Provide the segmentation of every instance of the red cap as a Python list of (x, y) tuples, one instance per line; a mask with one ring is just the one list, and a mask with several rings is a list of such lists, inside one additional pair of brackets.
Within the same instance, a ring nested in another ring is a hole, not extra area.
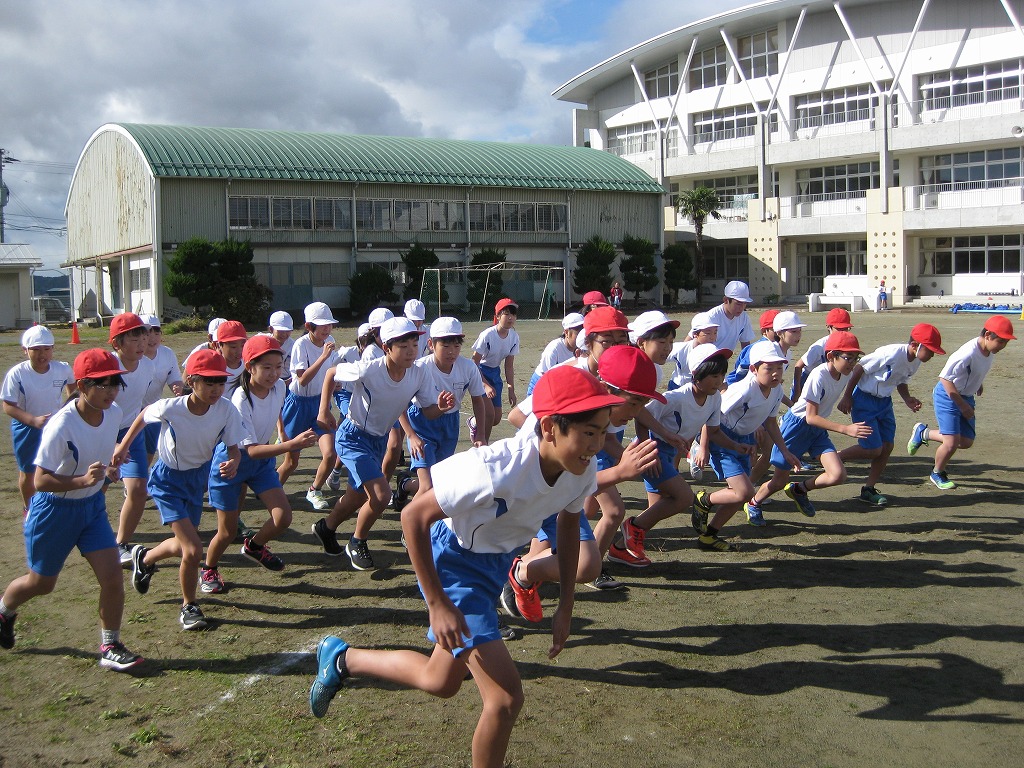
[(595, 290), (585, 293), (582, 300), (583, 306), (590, 306), (594, 305), (601, 306), (607, 306), (609, 305), (604, 294), (600, 291)]
[(227, 376), (226, 359), (219, 353), (209, 349), (201, 349), (190, 356), (186, 363), (186, 375), (192, 375), (218, 377)]
[(588, 336), (592, 333), (604, 332), (616, 330), (628, 331), (628, 318), (620, 311), (608, 305), (604, 305), (596, 308), (586, 315), (584, 321), (584, 335)]
[(96, 348), (83, 351), (77, 355), (73, 363), (73, 373), (75, 380), (90, 379), (97, 379), (126, 374), (116, 356), (106, 350)]
[(779, 314), (780, 310), (776, 309), (770, 309), (763, 312), (760, 316), (760, 331), (769, 330), (773, 329), (773, 322), (776, 316)]
[(574, 414), (622, 404), (622, 398), (610, 395), (598, 379), (588, 372), (575, 366), (563, 365), (554, 367), (542, 375), (532, 392), (533, 404), (533, 413), (539, 418), (555, 414)]
[(946, 354), (945, 350), (941, 347), (941, 335), (937, 328), (929, 324), (921, 323), (914, 326), (911, 332), (911, 340), (915, 341), (937, 354)]
[(233, 341), (244, 341), (248, 338), (243, 324), (239, 321), (227, 320), (219, 325), (216, 332), (216, 341), (219, 343), (225, 343)]
[(598, 364), (600, 378), (608, 385), (631, 394), (655, 399), (662, 403), (666, 403), (666, 398), (656, 390), (658, 379), (658, 375), (655, 365), (645, 353), (635, 347), (619, 345), (605, 351)]
[(1005, 317), (1001, 315), (994, 315), (988, 319), (984, 325), (984, 330), (992, 333), (1003, 339), (1010, 340), (1017, 339), (1013, 332), (1013, 327), (1011, 322)]
[(283, 353), (280, 343), (274, 338), (269, 335), (258, 334), (247, 340), (242, 349), (242, 356), (243, 362), (248, 363), (265, 354), (271, 352)]
[(860, 348), (858, 339), (855, 335), (846, 331), (835, 331), (828, 336), (825, 345), (825, 352), (837, 351), (846, 352), (855, 352), (862, 355), (864, 351)]
[(832, 308), (827, 314), (825, 321), (826, 325), (838, 330), (846, 330), (853, 327), (850, 314), (848, 311), (840, 307)]
[(501, 299), (496, 303), (494, 313), (494, 322), (496, 325), (498, 321), (498, 317), (503, 310), (509, 307), (514, 307), (518, 309), (518, 304), (513, 299), (505, 297)]
[(145, 324), (140, 316), (134, 313), (122, 313), (114, 317), (111, 322), (109, 333), (109, 341), (112, 342), (117, 336), (137, 328), (145, 327)]

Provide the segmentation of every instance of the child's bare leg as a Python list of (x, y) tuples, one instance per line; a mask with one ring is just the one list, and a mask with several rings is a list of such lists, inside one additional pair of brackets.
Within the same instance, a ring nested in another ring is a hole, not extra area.
[(199, 567), (203, 554), (203, 546), (195, 526), (190, 519), (176, 520), (170, 524), (181, 551), (181, 560), (179, 568), (179, 581), (183, 597), (183, 604), (193, 603), (196, 599), (197, 581)]
[(341, 523), (351, 518), (366, 501), (367, 496), (364, 490), (359, 490), (349, 485), (342, 496), (336, 502), (332, 509), (325, 518), (327, 527), (332, 530), (337, 530)]
[(120, 513), (117, 536), (118, 543), (128, 543), (134, 535), (143, 514), (147, 497), (146, 478), (123, 478), (126, 496)]
[(3, 594), (2, 600), (9, 610), (13, 611), (32, 598), (49, 594), (53, 591), (59, 576), (43, 576), (30, 570), (27, 573), (10, 582)]
[(592, 527), (598, 547), (602, 556), (607, 553), (625, 517), (625, 505), (617, 489), (613, 487), (586, 499), (589, 504), (593, 498), (600, 510), (600, 520)]
[(941, 443), (937, 449), (935, 455), (934, 472), (943, 472), (951, 459), (958, 449), (969, 449), (973, 444), (973, 439), (963, 437), (959, 435), (949, 435), (941, 434)]
[[(558, 557), (552, 550), (549, 542), (541, 542), (537, 539), (532, 539), (529, 553), (522, 558), (517, 578), (533, 583), (542, 582), (558, 582), (560, 575)], [(596, 540), (580, 541), (579, 557), (575, 582), (582, 584), (592, 581), (601, 574), (602, 556)]]
[(29, 506), (31, 499), (35, 492), (34, 481), (34, 474), (26, 473), (19, 470), (18, 477), (18, 481), (19, 489), (23, 497), (24, 503), (26, 510)]
[(357, 520), (353, 536), (358, 539), (366, 539), (372, 526), (382, 515), (391, 497), (391, 490), (386, 478), (378, 478), (364, 483), (363, 489), (366, 495), (366, 502), (359, 508)]
[(217, 510), (218, 526), (217, 530), (210, 542), (206, 555), (206, 565), (210, 568), (216, 568), (220, 558), (235, 539), (237, 533), (239, 514), (237, 510), (233, 511)]
[(709, 501), (718, 508), (708, 526), (720, 531), (742, 506), (754, 496), (755, 490), (750, 478), (745, 473), (727, 478), (727, 488), (716, 491), (708, 496)]
[(371, 677), (392, 682), (442, 698), (450, 698), (460, 689), (468, 668), (463, 660), (465, 653), (457, 657), (435, 645), (430, 657), (420, 652), (407, 650), (387, 651), (349, 647), (345, 654), (345, 665), (352, 677)]
[(386, 450), (382, 463), (382, 471), (384, 475), (385, 482), (389, 484), (392, 477), (400, 461), (402, 452), (402, 430), (393, 428), (389, 430)]
[(760, 486), (754, 495), (753, 502), (759, 506), (765, 500), (783, 488), (788, 484), (790, 477), (792, 471), (788, 468), (782, 468), (775, 466), (773, 475), (769, 481)]
[[(278, 468), (279, 480), (283, 486), (285, 483), (298, 466), (300, 452), (297, 451), (285, 453), (281, 464)], [(282, 435), (283, 439), (287, 439)]]
[(92, 568), (100, 588), (99, 603), (99, 616), (101, 628), (111, 630), (120, 630), (122, 621), (124, 602), (124, 579), (117, 548), (108, 548), (91, 552), (84, 556)]
[(521, 679), (504, 643), (500, 641), (492, 641), (472, 649), (462, 655), (468, 655), (467, 663), (481, 695), (483, 707), (473, 738), (473, 768), (500, 768), (504, 766), (508, 743), (512, 730), (524, 703)]
[(337, 455), (335, 449), (335, 438), (333, 433), (328, 433), (318, 437), (318, 444), (322, 457), (317, 469), (312, 486), (314, 489), (321, 489), (326, 481), (328, 476), (334, 467), (337, 460)]
[(659, 522), (681, 512), (693, 503), (694, 497), (689, 485), (683, 480), (682, 476), (678, 475), (660, 485), (658, 489), (657, 500), (644, 512), (634, 518), (633, 523), (644, 530), (649, 530)]
[(824, 488), (836, 486), (846, 482), (847, 476), (845, 465), (836, 452), (832, 451), (822, 454), (819, 458), (824, 470), (821, 474), (803, 481), (804, 489), (808, 492), (816, 488)]
[[(260, 546), (266, 545), (269, 541), (279, 538), (290, 527), (292, 520), (292, 511), (286, 495), (282, 488), (273, 488), (259, 494), (258, 498), (268, 509), (270, 517), (255, 535), (251, 538), (251, 542)], [(207, 558), (209, 562), (209, 553)]]

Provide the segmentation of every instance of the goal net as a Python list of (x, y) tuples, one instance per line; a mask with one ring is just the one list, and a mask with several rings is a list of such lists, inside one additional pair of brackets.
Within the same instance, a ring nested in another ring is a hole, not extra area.
[(490, 265), (429, 268), (424, 270), (420, 298), (426, 307), (427, 317), (454, 316), (467, 321), (483, 321), (492, 319), (494, 305), (503, 297), (512, 298), (519, 306), (518, 319), (549, 319), (562, 317), (566, 301), (565, 268), (545, 264), (502, 263)]

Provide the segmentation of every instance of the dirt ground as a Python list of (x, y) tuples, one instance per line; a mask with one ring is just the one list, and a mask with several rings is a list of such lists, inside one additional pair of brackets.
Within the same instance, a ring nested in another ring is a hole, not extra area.
[[(527, 702), (508, 749), (509, 766), (996, 766), (1017, 764), (1024, 749), (1024, 627), (1023, 622), (1021, 370), (1024, 342), (1016, 341), (999, 355), (978, 405), (978, 445), (956, 456), (949, 470), (959, 489), (941, 493), (928, 482), (933, 448), (908, 457), (904, 443), (916, 417), (899, 403), (897, 447), (881, 488), (893, 500), (888, 509), (868, 508), (856, 499), (864, 467), (852, 466), (850, 485), (814, 493), (818, 517), (802, 518), (784, 496), (766, 509), (769, 526), (758, 530), (737, 520), (725, 531), (742, 545), (736, 554), (705, 553), (696, 547), (687, 516), (668, 520), (648, 538), (654, 566), (641, 571), (612, 567), (630, 588), (605, 594), (578, 587), (572, 639), (556, 661), (547, 661), (550, 623), (520, 628), (523, 638), (508, 644), (524, 679)], [(119, 675), (97, 667), (96, 585), (84, 560), (73, 553), (54, 593), (21, 607), (16, 649), (0, 652), (0, 766), (29, 766), (466, 766), (480, 700), (471, 682), (450, 701), (359, 680), (338, 696), (325, 720), (308, 713), (307, 694), (316, 666), (311, 652), (324, 633), (337, 633), (356, 645), (425, 649), (425, 612), (391, 512), (375, 529), (374, 555), (385, 566), (373, 574), (352, 571), (345, 558), (325, 557), (309, 531), (316, 515), (303, 498), (315, 462), (309, 452), (287, 488), (296, 513), (292, 530), (275, 548), (288, 565), (279, 575), (257, 568), (232, 550), (221, 565), (231, 590), (201, 599), (212, 629), (188, 634), (179, 629), (176, 566), (162, 565), (145, 597), (127, 588), (123, 640), (148, 659), (137, 675)], [(984, 316), (894, 312), (853, 316), (865, 349), (906, 339), (914, 322), (939, 325), (948, 351), (977, 334)], [(0, 461), (7, 478), (0, 493), (0, 586), (25, 571), (20, 507), (7, 427), (0, 430)], [(524, 351), (516, 368), (522, 390), (546, 340), (559, 333), (553, 322), (519, 322)], [(930, 393), (942, 363), (938, 358), (925, 366), (910, 386), (931, 419)], [(136, 540), (149, 545), (166, 535), (151, 504)], [(16, 334), (0, 334), (0, 366), (5, 370), (21, 357)], [(807, 315), (802, 349), (824, 333), (823, 314)], [(58, 331), (58, 357), (70, 360), (82, 347), (67, 346), (70, 331)], [(644, 508), (642, 487), (634, 482), (624, 489), (632, 510)], [(166, 338), (179, 355), (198, 343), (194, 334)], [(121, 486), (107, 491), (113, 521), (121, 504)], [(88, 330), (85, 345), (105, 343), (105, 334)], [(550, 616), (557, 592), (548, 585), (544, 609)], [(355, 333), (346, 326), (335, 335), (346, 344)], [(251, 508), (243, 517), (255, 525), (263, 514)], [(215, 520), (203, 518), (206, 538)]]

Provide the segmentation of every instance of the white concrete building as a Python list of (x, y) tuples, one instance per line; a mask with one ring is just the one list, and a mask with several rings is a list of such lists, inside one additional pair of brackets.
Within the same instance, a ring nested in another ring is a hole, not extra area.
[(917, 295), (969, 298), (1024, 291), (1021, 251), (1024, 223), (1022, 184), (1024, 40), (1022, 0), (838, 0), (771, 0), (717, 15), (663, 34), (612, 57), (573, 78), (553, 93), (558, 99), (586, 105), (574, 111), (573, 142), (615, 153), (643, 168), (665, 186), (667, 241), (692, 239), (693, 227), (670, 207), (676, 193), (703, 185), (714, 188), (725, 203), (721, 219), (706, 224), (705, 297), (717, 295), (726, 280), (747, 279), (756, 297), (836, 291), (850, 285), (872, 290), (885, 279), (892, 305), (900, 306)]

